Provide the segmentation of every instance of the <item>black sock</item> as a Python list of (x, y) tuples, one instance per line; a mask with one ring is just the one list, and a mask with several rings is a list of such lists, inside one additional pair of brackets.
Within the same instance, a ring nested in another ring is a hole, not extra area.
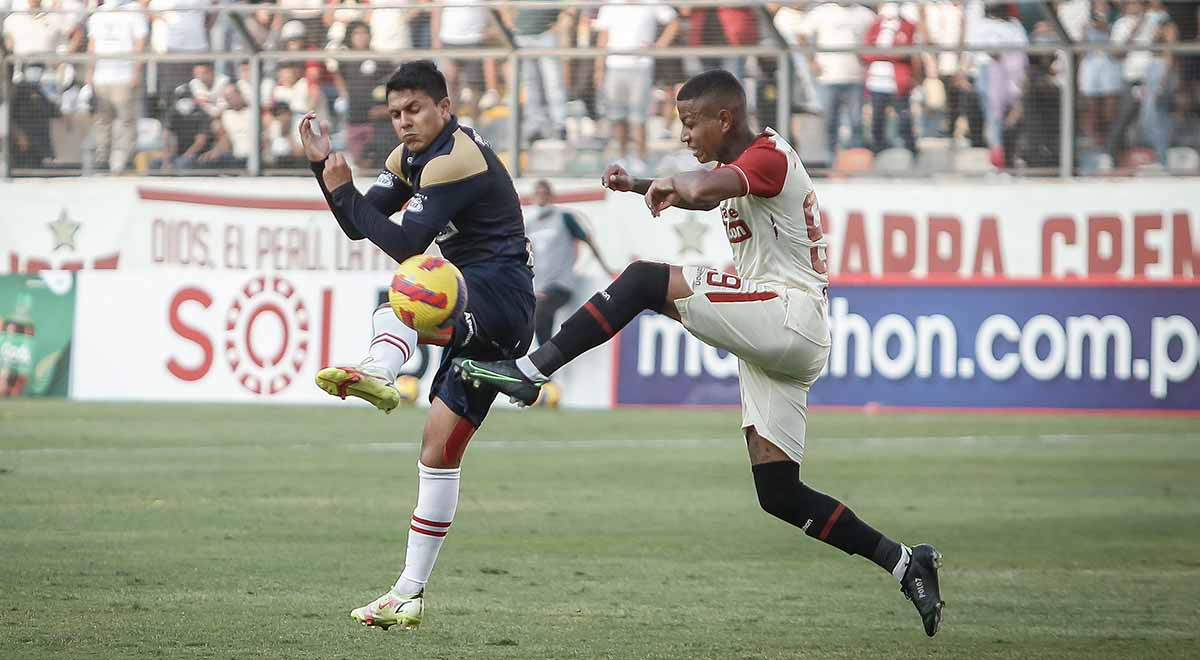
[(791, 461), (779, 461), (754, 465), (752, 468), (760, 504), (768, 513), (802, 529), (807, 535), (829, 544), (847, 553), (860, 555), (871, 560), (890, 573), (900, 557), (900, 546), (858, 518), (853, 511), (834, 498), (809, 488), (799, 480), (799, 465)]
[(548, 376), (581, 354), (605, 342), (644, 310), (659, 311), (666, 301), (670, 272), (667, 264), (638, 261), (632, 264), (604, 291), (596, 294), (564, 322), (560, 330), (547, 342), (529, 355), (531, 362), (543, 375)]

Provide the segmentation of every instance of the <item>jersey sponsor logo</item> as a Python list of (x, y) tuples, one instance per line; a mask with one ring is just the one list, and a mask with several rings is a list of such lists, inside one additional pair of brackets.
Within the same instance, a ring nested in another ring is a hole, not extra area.
[(390, 172), (385, 171), (380, 173), (375, 181), (374, 185), (384, 188), (394, 188), (396, 176)]
[(747, 240), (752, 237), (752, 233), (748, 224), (739, 218), (739, 213), (736, 208), (728, 207), (722, 207), (721, 212), (722, 220), (726, 230), (728, 240), (732, 245)]
[(738, 220), (726, 224), (727, 238), (732, 245), (747, 240), (752, 237), (752, 233), (748, 225), (743, 220)]

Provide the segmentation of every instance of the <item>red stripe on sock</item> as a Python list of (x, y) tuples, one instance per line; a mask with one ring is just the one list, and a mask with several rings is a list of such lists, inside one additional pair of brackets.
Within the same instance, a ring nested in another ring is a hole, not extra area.
[(817, 539), (824, 541), (827, 537), (836, 522), (845, 508), (844, 504), (839, 502), (837, 506), (826, 523)]
[(371, 346), (373, 346), (379, 343), (386, 343), (395, 347), (403, 353), (406, 361), (411, 355), (411, 350), (406, 343), (401, 340), (394, 340), (391, 335), (385, 335), (381, 334), (374, 339)]
[(754, 292), (752, 293), (707, 293), (705, 294), (709, 301), (714, 303), (731, 302), (739, 302), (762, 301), (774, 299), (779, 296), (773, 292)]
[(583, 309), (589, 312), (609, 337), (615, 334), (610, 324), (597, 308), (589, 301), (584, 304)]
[(410, 530), (427, 535), (435, 537), (442, 537), (446, 536), (447, 532), (445, 531), (433, 531), (420, 528), (410, 524)]
[(439, 522), (426, 520), (421, 518), (414, 515), (412, 518), (413, 521), (420, 524), (433, 527), (447, 528), (451, 526), (452, 522)]
[(447, 465), (458, 465), (475, 430), (476, 430), (466, 418), (460, 418), (447, 439), (443, 449), (443, 458)]

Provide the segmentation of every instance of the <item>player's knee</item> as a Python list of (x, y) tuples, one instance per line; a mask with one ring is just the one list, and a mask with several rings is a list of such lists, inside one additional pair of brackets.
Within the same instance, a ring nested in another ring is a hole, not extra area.
[(753, 467), (757, 495), (760, 506), (768, 514), (789, 522), (794, 522), (795, 518), (802, 513), (804, 501), (801, 490), (802, 485), (798, 478), (799, 466), (791, 460), (758, 464)]
[(610, 289), (620, 289), (629, 292), (631, 298), (639, 301), (643, 308), (657, 310), (666, 300), (666, 294), (670, 276), (670, 268), (666, 263), (638, 260), (626, 267)]

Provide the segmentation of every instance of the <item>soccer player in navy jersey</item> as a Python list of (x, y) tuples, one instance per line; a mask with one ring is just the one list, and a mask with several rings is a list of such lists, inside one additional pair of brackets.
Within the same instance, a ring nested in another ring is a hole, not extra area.
[(327, 123), (321, 122), (319, 136), (314, 130), (312, 113), (301, 121), (300, 132), (308, 160), (331, 209), (345, 235), (352, 240), (369, 239), (398, 262), (421, 253), (436, 241), (444, 257), (461, 269), (468, 291), (467, 310), (450, 331), (434, 337), (420, 337), (384, 304), (373, 312), (374, 335), (367, 357), (357, 365), (324, 367), (317, 375), (317, 385), (333, 396), (358, 396), (388, 413), (401, 398), (392, 381), (420, 341), (446, 346), (434, 380), (418, 465), (419, 487), (416, 506), (411, 516), (404, 570), (391, 590), (350, 614), (365, 626), (412, 628), (421, 624), (424, 608), (424, 590), (459, 503), (460, 464), (470, 438), (483, 421), (497, 392), (493, 387), (473, 387), (448, 374), (452, 358), (503, 359), (524, 355), (533, 335), (534, 298), (530, 257), (519, 200), (510, 176), (489, 145), (474, 130), (460, 125), (452, 113), (444, 76), (431, 61), (412, 61), (402, 64), (386, 82), (387, 102), (393, 127), (401, 143), (388, 157), (385, 168), (364, 195), (355, 188), (345, 157), (332, 151)]

